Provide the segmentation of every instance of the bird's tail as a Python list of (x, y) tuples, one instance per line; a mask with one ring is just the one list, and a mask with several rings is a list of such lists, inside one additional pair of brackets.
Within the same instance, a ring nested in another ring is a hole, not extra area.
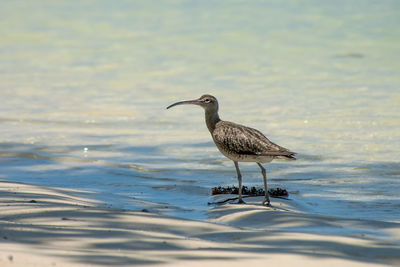
[(294, 152), (292, 152), (288, 150), (284, 151), (270, 151), (265, 153), (261, 153), (260, 155), (267, 156), (280, 159), (291, 160), (296, 160), (295, 155), (297, 154)]
[(296, 160), (295, 155), (297, 153), (292, 153), (288, 155), (283, 155), (276, 157), (280, 159), (291, 160)]

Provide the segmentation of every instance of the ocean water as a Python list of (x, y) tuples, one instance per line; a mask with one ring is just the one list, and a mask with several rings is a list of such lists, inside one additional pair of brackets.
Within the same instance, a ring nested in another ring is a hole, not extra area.
[[(298, 161), (292, 162), (276, 161), (266, 166), (270, 186), (287, 188), (291, 198), (307, 212), (350, 218), (400, 221), (400, 1), (395, 1), (186, 1), (79, 1), (2, 1), (0, 12), (0, 179), (41, 185), (80, 189), (107, 206), (135, 210), (146, 209), (191, 219), (207, 219), (208, 201), (212, 201), (211, 187), (237, 185), (236, 173), (232, 162), (222, 156), (215, 147), (205, 125), (203, 109), (193, 106), (180, 106), (166, 111), (166, 106), (179, 100), (196, 98), (207, 92), (219, 98), (221, 118), (257, 128), (273, 141), (298, 153)], [(257, 164), (240, 164), (245, 186), (262, 186), (262, 179)]]

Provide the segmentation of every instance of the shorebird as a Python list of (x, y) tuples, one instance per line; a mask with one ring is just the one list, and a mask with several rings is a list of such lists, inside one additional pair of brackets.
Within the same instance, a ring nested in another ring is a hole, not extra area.
[(242, 176), (240, 171), (238, 162), (256, 162), (260, 168), (263, 178), (265, 194), (263, 205), (270, 206), (270, 201), (267, 186), (266, 170), (261, 163), (268, 163), (277, 158), (291, 160), (295, 160), (295, 153), (272, 142), (259, 131), (255, 129), (231, 122), (221, 120), (218, 113), (219, 106), (217, 100), (214, 96), (206, 94), (197, 99), (193, 100), (179, 101), (167, 107), (167, 109), (178, 105), (189, 104), (200, 105), (205, 111), (205, 119), (207, 127), (210, 132), (214, 142), (217, 147), (222, 154), (233, 161), (236, 169), (238, 181), (239, 192), (238, 203), (245, 203), (242, 199)]

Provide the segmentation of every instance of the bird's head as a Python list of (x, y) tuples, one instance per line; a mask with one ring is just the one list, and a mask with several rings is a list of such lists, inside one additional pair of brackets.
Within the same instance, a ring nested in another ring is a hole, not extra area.
[(207, 111), (216, 112), (218, 111), (218, 102), (216, 98), (214, 96), (206, 94), (207, 95), (203, 95), (199, 98), (194, 100), (190, 100), (180, 101), (173, 104), (167, 107), (167, 109), (177, 105), (187, 104), (191, 104), (198, 105), (204, 108), (206, 112)]

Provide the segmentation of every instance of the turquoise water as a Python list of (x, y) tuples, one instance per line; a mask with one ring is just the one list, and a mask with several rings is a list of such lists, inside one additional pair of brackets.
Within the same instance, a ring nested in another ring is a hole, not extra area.
[[(42, 1), (38, 2), (8, 1), (1, 4), (0, 17), (0, 179), (86, 190), (109, 206), (132, 209), (146, 208), (188, 218), (205, 219), (211, 188), (220, 185), (233, 185), (237, 183), (234, 165), (217, 151), (204, 124), (203, 111), (197, 107), (183, 106), (165, 111), (166, 106), (178, 100), (196, 98), (205, 93), (214, 94), (220, 101), (220, 117), (259, 129), (273, 141), (298, 153), (297, 162), (276, 162), (266, 166), (270, 185), (287, 188), (293, 200), (299, 202), (308, 212), (345, 217), (400, 221), (400, 114), (400, 1), (187, 1), (121, 1), (114, 3), (107, 1)], [(262, 185), (261, 175), (256, 164), (241, 164), (245, 185)]]

